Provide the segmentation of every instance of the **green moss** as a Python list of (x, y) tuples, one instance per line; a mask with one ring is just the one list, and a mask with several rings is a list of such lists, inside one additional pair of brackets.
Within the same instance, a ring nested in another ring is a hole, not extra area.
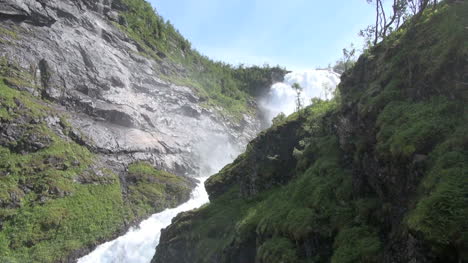
[[(249, 206), (249, 202), (245, 202), (244, 200), (237, 198), (237, 193), (238, 189), (235, 185), (232, 190), (213, 202), (208, 206), (204, 206), (198, 209), (197, 212), (201, 221), (205, 222), (205, 224), (197, 224), (190, 235), (189, 239), (197, 240), (197, 254), (207, 262), (215, 253), (229, 244), (234, 239), (234, 226), (243, 216)], [(202, 240), (196, 239), (201, 236), (205, 237)]]
[[(456, 262), (467, 258), (467, 228), (468, 150), (465, 77), (460, 69), (466, 68), (467, 40), (466, 28), (468, 4), (457, 3), (450, 6), (442, 2), (438, 8), (427, 10), (419, 20), (413, 20), (383, 42), (367, 52), (342, 79), (340, 90), (342, 97), (331, 102), (315, 101), (313, 105), (276, 124), (270, 129), (260, 134), (254, 144), (293, 120), (303, 125), (294, 132), (300, 135), (296, 147), (291, 153), (297, 160), (297, 167), (286, 167), (292, 174), (288, 182), (261, 181), (263, 176), (273, 174), (278, 168), (270, 165), (271, 158), (261, 158), (267, 148), (289, 138), (290, 133), (282, 137), (274, 136), (258, 145), (250, 145), (244, 154), (208, 180), (206, 185), (211, 195), (211, 203), (182, 217), (172, 228), (176, 228), (177, 242), (187, 241), (195, 262), (210, 262), (214, 258), (228, 261), (238, 254), (259, 262), (383, 262), (384, 249), (406, 242), (409, 234), (422, 244), (418, 252), (434, 255), (439, 261)], [(243, 199), (243, 194), (262, 183), (266, 185), (256, 194)], [(385, 255), (395, 253), (385, 249)], [(249, 171), (252, 165), (257, 173)], [(247, 166), (245, 161), (255, 160)]]
[(174, 175), (164, 171), (156, 169), (146, 162), (137, 162), (128, 166), (128, 174), (129, 187), (128, 198), (135, 216), (138, 218), (160, 211), (168, 207), (174, 207), (188, 199), (192, 188), (193, 184), (189, 179)]
[(0, 35), (1, 37), (5, 37), (15, 39), (19, 39), (18, 34), (16, 32), (6, 28), (2, 27), (0, 27)]
[(0, 115), (0, 119), (7, 120), (11, 120), (23, 116), (29, 116), (33, 118), (38, 118), (45, 117), (47, 112), (53, 111), (50, 108), (46, 106), (36, 98), (28, 93), (22, 92), (9, 87), (5, 84), (0, 75)]
[(428, 174), (422, 182), (419, 191), (419, 198), (415, 208), (408, 216), (407, 221), (409, 228), (423, 235), (426, 239), (430, 241), (433, 249), (439, 253), (444, 253), (445, 250), (455, 247), (459, 251), (467, 251), (468, 247), (468, 225), (466, 221), (468, 214), (468, 169), (466, 165), (468, 162), (468, 151), (465, 149), (468, 144), (468, 126), (465, 117), (465, 125), (456, 130), (446, 141), (438, 146), (430, 155), (430, 166)]
[(73, 195), (63, 198), (52, 200), (41, 206), (34, 206), (26, 205), (18, 210), (14, 217), (6, 222), (0, 235), (7, 237), (10, 250), (8, 254), (23, 262), (54, 262), (58, 260), (65, 260), (69, 253), (75, 250), (94, 243), (98, 240), (102, 240), (119, 231), (124, 220), (123, 213), (123, 205), (120, 186), (116, 177), (114, 183), (105, 185), (73, 185), (74, 191)]
[(354, 227), (350, 228), (347, 228), (341, 231), (337, 236), (334, 243), (334, 252), (330, 262), (334, 263), (371, 262), (379, 262), (379, 254), (381, 250), (381, 244), (376, 231), (373, 230), (366, 227)]
[[(54, 138), (54, 143), (48, 148), (34, 153), (24, 154), (16, 154), (0, 146), (0, 168), (8, 173), (0, 179), (1, 188), (0, 197), (3, 202), (10, 203), (21, 197), (19, 207), (12, 209), (1, 209), (1, 217), (4, 221), (0, 237), (9, 241), (2, 251), (2, 256), (9, 256), (21, 262), (54, 262), (58, 260), (64, 260), (71, 251), (93, 244), (97, 240), (102, 240), (119, 231), (124, 221), (124, 209), (119, 180), (115, 175), (109, 174), (100, 180), (105, 180), (105, 184), (93, 184), (85, 185), (75, 182), (87, 169), (92, 162), (92, 155), (84, 148), (73, 143), (67, 142)], [(32, 190), (30, 193), (20, 190), (19, 186), (26, 186)], [(58, 160), (53, 162), (47, 160)]]
[[(99, 176), (90, 168), (95, 162), (95, 156), (85, 148), (58, 135), (44, 123), (45, 116), (56, 115), (55, 111), (43, 102), (27, 93), (10, 88), (0, 81), (0, 119), (2, 123), (9, 122), (24, 131), (19, 139), (8, 144), (8, 147), (0, 146), (0, 220), (1, 224), (0, 239), (0, 258), (2, 262), (51, 262), (64, 261), (72, 251), (93, 245), (98, 241), (107, 239), (120, 230), (124, 224), (127, 209), (122, 198), (121, 187), (118, 177), (103, 168)], [(31, 142), (30, 135), (35, 141), (45, 137), (48, 142), (43, 149), (28, 152), (23, 146)], [(94, 184), (83, 184), (78, 182), (84, 178)]]
[[(89, 247), (113, 237), (117, 233), (129, 222), (137, 220), (152, 213), (174, 206), (189, 198), (190, 192), (194, 185), (190, 180), (157, 170), (145, 163), (137, 163), (129, 166), (129, 180), (133, 181), (128, 187), (126, 199), (123, 195), (119, 177), (99, 163), (99, 159), (86, 148), (66, 137), (71, 127), (65, 115), (53, 109), (52, 105), (26, 92), (17, 89), (24, 86), (33, 87), (30, 76), (2, 56), (0, 60), (0, 125), (12, 127), (15, 134), (15, 140), (4, 139), (0, 148), (0, 262), (57, 262), (67, 261), (69, 255), (77, 250)], [(51, 116), (60, 118), (60, 127), (49, 127), (45, 119)], [(38, 142), (42, 142), (39, 147), (33, 145)]]
[(253, 97), (271, 86), (272, 75), (283, 75), (287, 72), (279, 67), (271, 67), (267, 66), (261, 67), (255, 66), (247, 68), (242, 66), (236, 67), (223, 63), (213, 61), (191, 48), (191, 43), (180, 34), (169, 21), (165, 21), (162, 17), (155, 13), (151, 5), (143, 0), (124, 0), (123, 2), (128, 8), (119, 15), (127, 22), (128, 27), (118, 26), (139, 44), (142, 55), (153, 58), (157, 61), (168, 61), (171, 67), (158, 77), (175, 84), (192, 87), (204, 101), (204, 107), (219, 109), (225, 115), (238, 121), (242, 119), (243, 113), (252, 115), (256, 112), (251, 103)]
[[(88, 168), (93, 162), (93, 155), (86, 149), (74, 143), (65, 141), (55, 135), (51, 146), (36, 152), (25, 154), (15, 153), (4, 147), (0, 147), (0, 167), (6, 174), (0, 178), (0, 202), (16, 204), (14, 209), (1, 208), (0, 218), (3, 222), (0, 238), (9, 241), (2, 247), (0, 256), (13, 258), (19, 262), (53, 262), (66, 259), (70, 252), (90, 245), (97, 241), (107, 238), (120, 230), (124, 222), (124, 208), (119, 180), (116, 176), (105, 171), (104, 176), (94, 182), (98, 184), (81, 184), (75, 181), (86, 173)], [(25, 186), (30, 192), (23, 191)]]
[(450, 133), (460, 122), (460, 118), (457, 114), (463, 106), (455, 103), (443, 97), (437, 97), (425, 102), (416, 103), (408, 102), (393, 102), (387, 105), (377, 119), (377, 125), (379, 128), (377, 135), (377, 150), (379, 154), (387, 158), (407, 158), (416, 153), (426, 154), (434, 145)]
[[(180, 225), (180, 237), (193, 242), (200, 262), (206, 262), (216, 254), (234, 244), (243, 244), (262, 236), (261, 243), (257, 243), (256, 252), (257, 259), (261, 262), (300, 262), (305, 261), (301, 252), (295, 244), (303, 242), (313, 237), (326, 243), (333, 239), (335, 235), (355, 224), (366, 225), (369, 216), (375, 208), (374, 202), (361, 199), (353, 202), (352, 195), (351, 173), (342, 167), (341, 153), (339, 149), (337, 136), (328, 135), (325, 126), (328, 122), (329, 114), (335, 110), (334, 102), (318, 102), (303, 113), (307, 117), (304, 126), (308, 137), (303, 146), (314, 155), (306, 170), (297, 174), (296, 178), (285, 184), (260, 193), (252, 199), (246, 200), (238, 197), (239, 187), (236, 183), (231, 185), (226, 192), (213, 200), (207, 205), (195, 211), (191, 220)], [(217, 184), (225, 184), (230, 171), (238, 169), (243, 157), (240, 157), (232, 164), (224, 168), (221, 172), (210, 179), (215, 180)], [(316, 257), (319, 262), (327, 258), (326, 251)], [(247, 149), (244, 158), (255, 153)], [(298, 114), (292, 119), (286, 121), (297, 121)], [(267, 133), (279, 128), (274, 126)], [(300, 158), (310, 158), (304, 155)], [(183, 227), (190, 227), (186, 231)]]
[(301, 262), (296, 254), (296, 251), (293, 243), (289, 239), (285, 238), (274, 238), (269, 240), (262, 244), (258, 250), (258, 254), (257, 258), (262, 262), (281, 263), (294, 263)]

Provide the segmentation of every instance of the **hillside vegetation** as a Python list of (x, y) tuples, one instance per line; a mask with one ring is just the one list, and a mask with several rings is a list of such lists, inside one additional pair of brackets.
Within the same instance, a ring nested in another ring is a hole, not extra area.
[(128, 168), (129, 178), (124, 185), (118, 175), (106, 167), (96, 155), (73, 139), (77, 138), (68, 122), (66, 114), (54, 109), (52, 105), (24, 90), (18, 90), (19, 87), (29, 87), (34, 90), (40, 88), (35, 86), (31, 76), (3, 59), (0, 63), (0, 262), (63, 262), (102, 242), (119, 233), (132, 224), (151, 214), (179, 204), (189, 199), (194, 182), (188, 178), (177, 176), (158, 170), (146, 163), (133, 163)]
[(468, 98), (468, 2), (450, 4), (442, 3), (435, 9), (428, 9), (417, 19), (410, 21), (383, 41), (363, 54), (352, 69), (346, 72), (339, 87), (340, 95), (331, 101), (317, 101), (311, 106), (289, 117), (258, 136), (236, 160), (205, 182), (212, 203), (190, 212), (180, 214), (164, 232), (153, 262), (256, 262), (260, 263), (313, 262), (468, 262), (468, 120), (467, 108)]
[(191, 47), (191, 43), (180, 34), (168, 20), (166, 21), (154, 11), (149, 3), (144, 0), (120, 0), (124, 6), (120, 14), (121, 28), (139, 43), (141, 52), (163, 63), (176, 64), (160, 72), (162, 78), (174, 83), (195, 88), (206, 101), (205, 105), (218, 107), (229, 116), (238, 118), (243, 114), (252, 114), (256, 111), (253, 98), (267, 91), (272, 84), (283, 80), (286, 70), (278, 66), (272, 67), (268, 65), (246, 67), (242, 65), (236, 66), (230, 65), (223, 62), (216, 62), (201, 54)]
[[(121, 101), (113, 105), (101, 93), (110, 89), (105, 82), (107, 77), (113, 79), (113, 87), (118, 94), (124, 83), (110, 75), (121, 73), (113, 53), (125, 54), (135, 52), (148, 58), (153, 73), (172, 84), (186, 85), (196, 90), (205, 107), (214, 108), (228, 117), (223, 121), (241, 120), (244, 114), (253, 115), (257, 112), (254, 97), (284, 77), (285, 70), (278, 67), (236, 67), (212, 61), (191, 48), (189, 42), (181, 36), (168, 21), (164, 21), (145, 0), (86, 1), (57, 1), (50, 3), (8, 1), (1, 4), (0, 47), (2, 51), (0, 58), (0, 262), (69, 262), (87, 253), (97, 245), (117, 236), (149, 215), (180, 204), (188, 200), (196, 181), (181, 175), (187, 171), (175, 175), (161, 170), (169, 170), (166, 163), (156, 162), (152, 156), (158, 154), (161, 160), (168, 154), (167, 163), (179, 161), (172, 155), (183, 151), (179, 148), (174, 149), (163, 142), (158, 150), (143, 147), (125, 148), (126, 137), (131, 128), (140, 128), (132, 118), (143, 118), (156, 130), (147, 114), (155, 112), (151, 108), (141, 116), (124, 112)], [(115, 132), (99, 138), (102, 144), (116, 144), (116, 148), (101, 148), (90, 138), (77, 128), (76, 122), (87, 118), (79, 114), (89, 114), (89, 127), (105, 121), (105, 128), (113, 126)], [(96, 33), (101, 38), (122, 38), (122, 41), (109, 41), (108, 52), (114, 60), (101, 61), (97, 58), (89, 55), (81, 44), (92, 38), (91, 45), (95, 45)], [(164, 90), (171, 85), (152, 80), (153, 89), (140, 96), (148, 97), (148, 93)], [(54, 38), (54, 34), (61, 35), (68, 26), (76, 31), (70, 39)], [(107, 34), (102, 27), (92, 28), (93, 20), (88, 18), (106, 19)], [(59, 70), (64, 62), (74, 69), (65, 72)], [(98, 74), (97, 68), (107, 67), (110, 63), (110, 69), (104, 73)], [(117, 19), (112, 20), (106, 14), (117, 12)], [(50, 91), (55, 88), (59, 97), (52, 98)], [(138, 48), (128, 50), (125, 43)], [(102, 108), (93, 108), (96, 104), (107, 105)], [(183, 164), (175, 163), (174, 167), (180, 168)], [(61, 58), (54, 60), (56, 53)]]

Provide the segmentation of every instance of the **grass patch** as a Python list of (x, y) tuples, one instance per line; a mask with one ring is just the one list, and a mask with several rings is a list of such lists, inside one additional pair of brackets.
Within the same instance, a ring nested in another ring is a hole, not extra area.
[[(129, 187), (129, 200), (123, 198), (121, 182), (118, 176), (98, 163), (97, 157), (86, 148), (73, 142), (67, 135), (70, 128), (65, 116), (59, 115), (50, 105), (26, 92), (9, 87), (0, 77), (0, 122), (2, 129), (7, 129), (14, 139), (1, 135), (0, 142), (0, 262), (56, 262), (67, 261), (69, 255), (74, 251), (103, 242), (123, 229), (126, 223), (150, 214), (178, 204), (189, 197), (193, 182), (153, 168), (145, 163), (132, 164), (129, 168), (129, 178), (134, 181)], [(11, 64), (5, 63), (2, 69), (2, 74), (6, 72), (11, 76), (23, 76)], [(45, 119), (56, 116), (61, 120), (56, 127), (49, 127)], [(5, 65), (11, 68), (5, 70)]]
[(129, 189), (128, 198), (135, 215), (137, 218), (160, 211), (168, 207), (174, 207), (183, 202), (189, 199), (191, 191), (194, 185), (189, 179), (174, 175), (164, 171), (156, 169), (148, 163), (144, 162), (132, 163), (128, 168), (128, 172), (129, 174), (127, 180), (129, 184)]
[(172, 67), (159, 76), (163, 79), (178, 85), (188, 86), (196, 90), (202, 99), (206, 100), (204, 104), (206, 107), (218, 109), (227, 116), (232, 117), (236, 120), (241, 120), (243, 114), (254, 114), (256, 109), (252, 105), (253, 97), (266, 90), (276, 81), (280, 81), (286, 70), (279, 67), (259, 66), (248, 67), (240, 66), (236, 67), (220, 62), (215, 62), (191, 48), (191, 43), (180, 34), (169, 21), (165, 21), (162, 17), (155, 13), (151, 5), (143, 0), (123, 0), (128, 9), (120, 14), (122, 20), (126, 21), (126, 26), (118, 26), (138, 43), (141, 53), (158, 61), (168, 61)]

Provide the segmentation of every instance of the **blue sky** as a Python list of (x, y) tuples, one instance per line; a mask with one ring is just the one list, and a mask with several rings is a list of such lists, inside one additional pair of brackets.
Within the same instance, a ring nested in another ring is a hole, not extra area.
[(347, 47), (352, 41), (359, 47), (363, 41), (356, 35), (360, 30), (373, 22), (374, 16), (374, 9), (364, 0), (264, 0), (149, 0), (161, 16), (168, 20), (191, 42), (193, 47), (212, 59), (224, 61), (236, 65), (240, 63), (261, 65), (266, 62), (272, 65), (281, 65), (293, 70), (309, 69), (332, 64), (341, 56), (342, 48)]

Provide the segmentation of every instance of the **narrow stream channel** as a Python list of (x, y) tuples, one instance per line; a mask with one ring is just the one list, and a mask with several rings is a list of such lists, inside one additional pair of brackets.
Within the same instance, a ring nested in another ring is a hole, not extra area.
[(204, 186), (204, 181), (208, 178), (199, 178), (200, 181), (192, 193), (191, 199), (185, 203), (173, 209), (167, 209), (164, 211), (153, 215), (149, 218), (141, 222), (139, 226), (131, 229), (124, 235), (116, 239), (98, 246), (94, 251), (86, 256), (79, 259), (77, 263), (145, 263), (150, 262), (155, 253), (155, 249), (159, 242), (161, 230), (169, 225), (172, 219), (179, 213), (197, 208), (208, 202), (208, 195)]

